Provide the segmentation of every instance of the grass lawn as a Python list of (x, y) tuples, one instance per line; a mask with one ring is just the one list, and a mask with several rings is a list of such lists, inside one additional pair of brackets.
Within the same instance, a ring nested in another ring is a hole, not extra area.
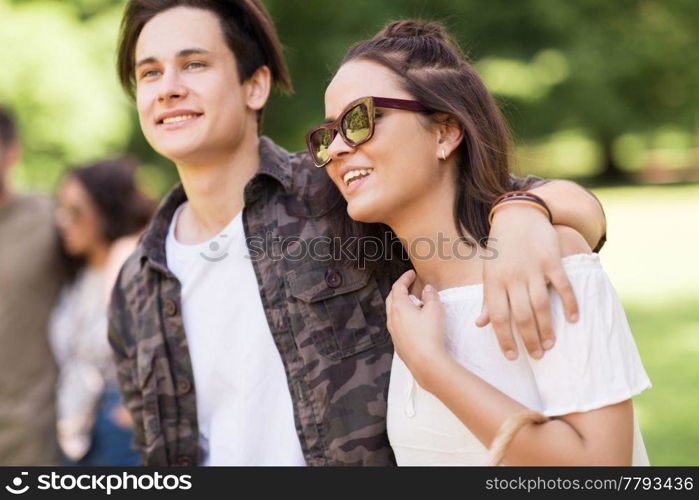
[(594, 189), (604, 205), (608, 218), (609, 240), (599, 255), (625, 306), (630, 324), (653, 387), (635, 399), (635, 405), (652, 465), (699, 465), (699, 262), (699, 185), (608, 188)]

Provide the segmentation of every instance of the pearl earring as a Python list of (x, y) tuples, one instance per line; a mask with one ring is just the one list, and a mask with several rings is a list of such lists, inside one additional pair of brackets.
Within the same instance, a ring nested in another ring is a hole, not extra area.
[(440, 154), (440, 159), (442, 160), (446, 160), (446, 153), (444, 149), (441, 149)]

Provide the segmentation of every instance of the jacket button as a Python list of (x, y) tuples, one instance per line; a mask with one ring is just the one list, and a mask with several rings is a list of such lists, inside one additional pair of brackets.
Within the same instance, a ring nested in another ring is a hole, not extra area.
[(178, 395), (185, 395), (192, 391), (192, 385), (187, 379), (183, 378), (179, 378), (177, 381), (177, 389)]
[(327, 285), (331, 288), (336, 288), (341, 286), (343, 280), (340, 272), (333, 270), (329, 270), (326, 274), (325, 278)]
[(185, 467), (189, 467), (193, 465), (193, 460), (188, 456), (179, 456), (177, 460), (177, 465)]
[(175, 303), (172, 299), (166, 299), (164, 305), (165, 313), (169, 316), (174, 316), (177, 312), (177, 306)]

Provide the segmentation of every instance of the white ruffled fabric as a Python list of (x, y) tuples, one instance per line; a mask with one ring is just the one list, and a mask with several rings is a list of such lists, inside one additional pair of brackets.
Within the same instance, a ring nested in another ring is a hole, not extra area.
[[(550, 416), (593, 410), (629, 399), (652, 386), (642, 364), (620, 301), (600, 263), (598, 254), (575, 254), (563, 259), (563, 264), (574, 289), (581, 317), (577, 323), (567, 323), (560, 297), (551, 290), (552, 319), (556, 340), (556, 345), (539, 360), (529, 357), (519, 335), (515, 334), (520, 354), (515, 362), (507, 360), (502, 353), (492, 327), (477, 328), (474, 323), (480, 312), (483, 294), (482, 284), (448, 289), (438, 292), (446, 310), (447, 329), (446, 340), (447, 350), (460, 364), (501, 391), (529, 408)], [(487, 450), (450, 410), (431, 394), (419, 387), (398, 355), (393, 359), (388, 402), (388, 435), (399, 465), (484, 465), (487, 459)], [(634, 416), (633, 465), (648, 465), (648, 459), (637, 422)]]

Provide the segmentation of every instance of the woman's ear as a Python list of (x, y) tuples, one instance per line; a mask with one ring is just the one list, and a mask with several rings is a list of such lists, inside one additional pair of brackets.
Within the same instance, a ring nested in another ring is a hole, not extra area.
[(446, 160), (451, 154), (455, 150), (459, 147), (463, 139), (463, 131), (457, 120), (449, 114), (443, 113), (439, 113), (434, 116), (436, 122), (437, 140), (438, 138), (437, 148), (437, 157), (442, 160)]
[(261, 110), (265, 105), (269, 97), (271, 89), (271, 72), (267, 66), (261, 66), (243, 83), (244, 87), (246, 102), (247, 106), (251, 109), (257, 111)]

